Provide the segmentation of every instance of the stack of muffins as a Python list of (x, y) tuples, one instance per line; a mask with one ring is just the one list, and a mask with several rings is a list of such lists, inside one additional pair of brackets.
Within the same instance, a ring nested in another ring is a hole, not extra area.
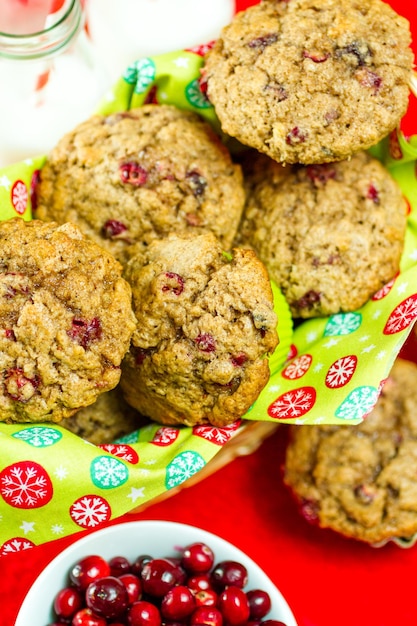
[(286, 298), (295, 318), (314, 317), (358, 309), (398, 272), (406, 225), (406, 204), (398, 187), (386, 169), (366, 152), (395, 128), (407, 109), (413, 59), (408, 22), (380, 0), (343, 0), (293, 0), (286, 2), (264, 1), (238, 14), (207, 55), (204, 73), (208, 94), (225, 132), (253, 150), (243, 156), (247, 200), (237, 239), (238, 244), (253, 247)]
[[(356, 310), (398, 273), (406, 226), (406, 205), (399, 187), (382, 164), (366, 152), (396, 128), (407, 109), (413, 60), (408, 22), (379, 0), (342, 0), (293, 0), (282, 2), (266, 0), (237, 15), (208, 53), (204, 70), (204, 82), (224, 131), (240, 142), (246, 193), (245, 208), (235, 241), (255, 250), (286, 298), (295, 320)], [(358, 426), (291, 426), (284, 470), (284, 483), (290, 488), (304, 517), (311, 522), (373, 545), (398, 537), (409, 537), (417, 532), (416, 433), (417, 365), (398, 358), (373, 412)]]
[[(105, 443), (129, 431), (144, 418), (167, 424), (227, 426), (246, 414), (270, 377), (267, 357), (279, 343), (270, 280), (280, 287), (295, 320), (357, 309), (398, 273), (406, 227), (406, 203), (398, 186), (384, 166), (366, 151), (395, 129), (407, 109), (413, 60), (408, 22), (380, 0), (265, 0), (235, 16), (206, 55), (200, 84), (215, 109), (225, 137), (233, 140), (225, 144), (198, 115), (163, 104), (149, 104), (126, 112), (93, 116), (65, 136), (48, 156), (36, 189), (35, 219), (30, 225), (16, 221), (0, 225), (0, 237), (11, 251), (2, 259), (0, 319), (5, 330), (0, 343), (8, 364), (0, 392), (0, 419), (11, 421), (56, 421), (96, 443)], [(48, 332), (36, 333), (46, 319)], [(23, 250), (12, 262), (15, 246)], [(232, 155), (227, 145), (238, 148)]]
[(5, 332), (0, 341), (5, 358), (3, 384), (0, 388), (0, 419), (12, 422), (56, 421), (96, 443), (106, 443), (142, 424), (143, 417), (167, 424), (227, 426), (244, 416), (269, 379), (268, 358), (278, 344), (277, 321), (269, 277), (265, 267), (252, 250), (232, 247), (244, 206), (244, 189), (241, 169), (209, 125), (198, 116), (169, 105), (151, 105), (108, 116), (96, 115), (67, 134), (49, 154), (37, 183), (34, 219), (29, 224), (18, 219), (0, 224), (0, 243), (4, 252), (0, 280), (4, 297), (0, 304), (0, 319)]

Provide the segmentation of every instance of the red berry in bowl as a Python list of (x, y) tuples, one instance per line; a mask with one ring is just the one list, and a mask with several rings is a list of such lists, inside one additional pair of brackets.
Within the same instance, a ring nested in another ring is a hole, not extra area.
[(142, 591), (142, 585), (141, 581), (137, 576), (133, 574), (128, 573), (119, 576), (119, 580), (123, 583), (127, 591), (129, 604), (141, 599)]
[(195, 601), (197, 606), (217, 606), (218, 597), (217, 593), (212, 589), (204, 589), (206, 590), (201, 590), (195, 593)]
[(218, 563), (214, 568), (211, 575), (211, 580), (214, 587), (221, 589), (231, 585), (241, 588), (245, 587), (248, 581), (248, 573), (246, 567), (242, 564), (236, 561), (226, 560)]
[(212, 567), (214, 563), (214, 554), (210, 547), (204, 543), (200, 542), (196, 542), (184, 548), (181, 563), (184, 569), (193, 574), (208, 572)]
[(207, 607), (203, 606), (197, 608), (191, 615), (189, 622), (191, 626), (203, 625), (208, 626), (223, 626), (223, 618), (222, 614), (218, 608), (212, 607)]
[(145, 554), (141, 554), (143, 555), (138, 556), (132, 564), (131, 567), (131, 573), (136, 574), (134, 575), (140, 576), (142, 570), (144, 565), (149, 562), (153, 560), (152, 556)]
[(250, 620), (259, 620), (266, 616), (269, 612), (271, 608), (271, 600), (269, 594), (263, 590), (258, 589), (254, 589), (248, 591), (246, 595), (249, 603), (250, 613)]
[(85, 590), (91, 582), (98, 579), (110, 575), (110, 567), (106, 560), (100, 556), (96, 555), (90, 555), (80, 560), (70, 571), (69, 574), (70, 581), (80, 590)]
[(176, 564), (167, 559), (154, 559), (144, 565), (141, 572), (141, 576), (143, 591), (148, 594), (155, 597), (162, 597), (176, 584), (181, 580), (182, 573)]
[(130, 563), (126, 557), (122, 556), (115, 556), (108, 561), (110, 568), (110, 575), (118, 577), (123, 574), (129, 573), (131, 568)]
[(65, 587), (59, 591), (54, 600), (54, 610), (57, 616), (57, 617), (65, 619), (71, 618), (83, 605), (82, 597), (79, 591), (74, 587)]
[(193, 594), (189, 589), (189, 588), (183, 585), (177, 585), (168, 591), (162, 599), (160, 607), (161, 615), (165, 620), (182, 621), (192, 613), (195, 607), (196, 602)]
[(120, 616), (126, 609), (128, 605), (128, 594), (125, 585), (117, 578), (113, 576), (107, 576), (99, 579), (91, 583), (88, 587), (85, 593), (85, 598), (87, 606), (95, 613), (100, 616), (110, 619)]
[(250, 612), (249, 603), (245, 592), (241, 588), (231, 585), (224, 589), (219, 596), (218, 603), (218, 607), (222, 614), (224, 621), (233, 626), (245, 623), (249, 618)]
[(140, 600), (133, 604), (128, 611), (127, 616), (127, 622), (128, 626), (161, 626), (161, 617), (158, 608), (150, 602)]
[(187, 585), (194, 593), (198, 593), (199, 591), (208, 590), (211, 586), (210, 576), (209, 573), (204, 573), (190, 576), (187, 580)]
[(80, 559), (69, 571), (70, 585), (64, 586), (55, 597), (53, 605), (55, 621), (48, 626), (182, 626), (287, 626), (282, 622), (267, 618), (272, 604), (270, 595), (261, 588), (253, 588), (245, 593), (244, 588), (248, 582), (248, 571), (241, 561), (224, 560), (214, 565), (214, 554), (210, 545), (196, 541), (177, 551), (176, 555), (154, 558), (144, 553), (132, 561), (119, 554), (107, 560), (95, 554)]
[(75, 614), (71, 622), (71, 626), (107, 626), (107, 622), (106, 619), (95, 614), (88, 608), (83, 608)]

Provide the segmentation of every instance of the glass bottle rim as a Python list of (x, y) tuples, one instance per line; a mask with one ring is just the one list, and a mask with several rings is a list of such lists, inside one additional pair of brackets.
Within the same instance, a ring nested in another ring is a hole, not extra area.
[(84, 17), (82, 8), (79, 0), (71, 0), (68, 5), (54, 23), (42, 30), (33, 33), (23, 34), (16, 34), (0, 32), (0, 62), (2, 58), (17, 60), (25, 60), (38, 59), (52, 56), (61, 51), (69, 45), (78, 34), (83, 26), (84, 22)]

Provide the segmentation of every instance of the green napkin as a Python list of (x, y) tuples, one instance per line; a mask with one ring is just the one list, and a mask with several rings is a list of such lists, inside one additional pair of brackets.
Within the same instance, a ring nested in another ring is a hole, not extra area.
[[(94, 529), (169, 490), (180, 485), (203, 468), (233, 436), (237, 435), (249, 420), (304, 424), (322, 423), (353, 424), (359, 423), (374, 406), (383, 383), (417, 316), (417, 183), (416, 176), (417, 142), (415, 136), (407, 142), (400, 132), (396, 132), (373, 149), (374, 154), (385, 163), (399, 183), (410, 205), (406, 244), (400, 274), (358, 311), (303, 322), (293, 331), (289, 309), (280, 291), (273, 285), (275, 305), (279, 320), (280, 345), (270, 360), (271, 374), (270, 381), (242, 421), (226, 428), (204, 427), (168, 427), (152, 423), (110, 445), (93, 446), (56, 424), (18, 425), (0, 424), (0, 555), (10, 554), (84, 529)], [(196, 111), (219, 131), (219, 123), (199, 81), (206, 45), (192, 49), (141, 59), (130, 65), (98, 109), (103, 114), (126, 110), (149, 102), (174, 104), (181, 108)], [(18, 215), (31, 220), (31, 191), (46, 157), (41, 157), (0, 170), (0, 220)]]

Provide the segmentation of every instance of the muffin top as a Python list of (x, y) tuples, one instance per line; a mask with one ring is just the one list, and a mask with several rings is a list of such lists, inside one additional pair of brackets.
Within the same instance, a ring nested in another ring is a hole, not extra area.
[(374, 409), (360, 425), (322, 426), (290, 426), (291, 435), (286, 454), (284, 480), (293, 492), (305, 518), (323, 528), (330, 528), (346, 536), (373, 544), (384, 542), (394, 537), (410, 538), (417, 530), (417, 477), (415, 472), (417, 453), (417, 364), (398, 358), (383, 386), (382, 392)]
[(294, 0), (288, 1), (265, 0), (237, 14), (229, 25), (225, 27), (213, 48), (206, 56), (205, 69), (208, 97), (214, 106), (225, 133), (281, 162), (310, 164), (327, 162), (347, 158), (354, 152), (372, 146), (394, 129), (407, 109), (413, 58), (409, 25), (406, 19), (397, 15), (389, 5), (379, 0)]
[(244, 167), (247, 190), (247, 201), (236, 244), (252, 246), (266, 266), (271, 277), (281, 289), (295, 318), (307, 318), (357, 310), (379, 289), (397, 274), (404, 245), (407, 206), (399, 186), (385, 167), (376, 159), (365, 152), (358, 153), (348, 160), (328, 164), (283, 166), (265, 155), (252, 151), (246, 155)]
[(277, 317), (273, 309), (273, 299), (271, 287), (265, 267), (251, 250), (234, 249), (231, 255), (224, 253), (221, 245), (212, 233), (192, 237), (171, 235), (163, 240), (153, 242), (143, 255), (137, 255), (127, 265), (125, 276), (132, 288), (134, 310), (138, 321), (137, 328), (132, 338), (132, 346), (123, 363), (121, 386), (128, 402), (142, 413), (158, 422), (170, 424), (181, 423), (188, 425), (211, 423), (219, 426), (229, 424), (241, 417), (250, 407), (269, 378), (268, 354), (273, 352), (277, 344)]
[(40, 181), (36, 189), (37, 203), (36, 215), (39, 219), (78, 223), (82, 231), (109, 251), (121, 262), (127, 261), (127, 248), (135, 244), (140, 247), (171, 232), (214, 232), (225, 248), (230, 247), (243, 209), (244, 194), (240, 167), (233, 163), (229, 152), (208, 124), (195, 113), (180, 110), (170, 105), (150, 105), (106, 116), (95, 115), (62, 138), (49, 155), (40, 175)]
[(75, 225), (69, 224), (44, 223), (38, 220), (24, 222), (20, 217), (0, 223), (0, 420), (16, 422), (57, 421), (94, 402), (100, 393), (116, 386), (120, 378), (120, 364), (129, 346), (135, 323), (131, 302), (131, 288), (121, 276), (122, 267), (110, 254), (85, 237)]

